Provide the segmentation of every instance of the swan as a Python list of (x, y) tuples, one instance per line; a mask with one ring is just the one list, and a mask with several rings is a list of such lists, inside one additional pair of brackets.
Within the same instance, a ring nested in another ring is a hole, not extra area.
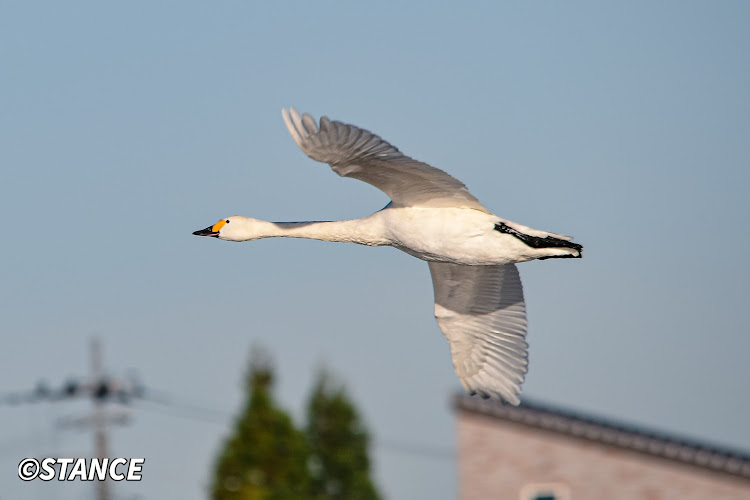
[(271, 222), (234, 215), (192, 234), (230, 241), (248, 241), (271, 237), (303, 238), (377, 246), (392, 246), (428, 263), (433, 283), (435, 304), (434, 313), (440, 328), (449, 342), (455, 372), (467, 392), (517, 405), (528, 365), (527, 322), (523, 289), (516, 263), (538, 259), (582, 257), (582, 246), (571, 241), (571, 237), (530, 228), (492, 214), (468, 190), (465, 185), (445, 172), (407, 156), (375, 134), (359, 127), (322, 117), (318, 124), (313, 117), (291, 108), (282, 110), (283, 119), (290, 134), (301, 150), (313, 160), (328, 163), (337, 174), (366, 182), (385, 192), (392, 199), (387, 206), (367, 217), (353, 220), (313, 222)]

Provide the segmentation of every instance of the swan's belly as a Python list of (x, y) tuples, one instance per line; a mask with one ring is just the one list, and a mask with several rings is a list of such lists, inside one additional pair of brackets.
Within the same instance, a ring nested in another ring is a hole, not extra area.
[(497, 231), (493, 228), (498, 221), (496, 216), (468, 208), (428, 208), (405, 207), (401, 208), (388, 208), (380, 212), (392, 246), (423, 260), (446, 262), (469, 265), (495, 265), (526, 261), (535, 258), (534, 251), (514, 237)]

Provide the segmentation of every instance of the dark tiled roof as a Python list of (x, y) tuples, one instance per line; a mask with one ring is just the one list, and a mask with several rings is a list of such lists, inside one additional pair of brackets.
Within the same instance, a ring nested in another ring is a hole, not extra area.
[(524, 399), (520, 406), (513, 406), (492, 400), (487, 400), (462, 394), (455, 397), (454, 404), (456, 408), (489, 416), (527, 426), (642, 453), (674, 461), (750, 479), (750, 454), (744, 453), (677, 437), (650, 430), (577, 413)]

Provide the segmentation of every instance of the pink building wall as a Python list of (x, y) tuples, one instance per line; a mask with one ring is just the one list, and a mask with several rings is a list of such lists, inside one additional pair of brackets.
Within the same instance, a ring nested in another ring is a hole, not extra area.
[(750, 500), (750, 479), (621, 448), (611, 445), (545, 430), (458, 408), (457, 413), (459, 488), (459, 499), (464, 500), (531, 500), (536, 496), (528, 496), (534, 485), (551, 484), (558, 494), (556, 500), (616, 500), (620, 499), (669, 500)]

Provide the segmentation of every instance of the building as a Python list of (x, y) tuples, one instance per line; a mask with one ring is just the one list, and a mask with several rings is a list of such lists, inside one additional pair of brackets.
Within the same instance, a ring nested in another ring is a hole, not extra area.
[(660, 500), (664, 499), (697, 500), (750, 499), (750, 455), (673, 437), (650, 431), (525, 401), (517, 407), (461, 394), (454, 401), (457, 414), (457, 438), (460, 500), (615, 500), (619, 499)]

